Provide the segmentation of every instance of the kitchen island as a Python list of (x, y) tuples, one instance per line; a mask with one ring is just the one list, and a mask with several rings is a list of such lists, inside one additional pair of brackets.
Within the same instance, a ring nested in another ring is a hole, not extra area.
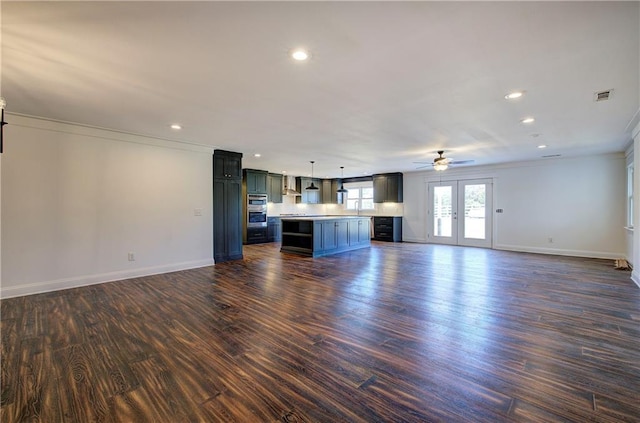
[(282, 217), (282, 239), (281, 252), (293, 253), (313, 257), (318, 257), (362, 248), (371, 247), (371, 218), (367, 216), (300, 216), (298, 217)]

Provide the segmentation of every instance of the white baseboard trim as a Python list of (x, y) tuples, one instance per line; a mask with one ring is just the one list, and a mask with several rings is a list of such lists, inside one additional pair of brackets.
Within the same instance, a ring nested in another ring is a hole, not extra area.
[(133, 278), (153, 275), (214, 265), (214, 259), (206, 259), (151, 267), (120, 271), (91, 275), (85, 275), (77, 277), (47, 281), (21, 285), (13, 287), (0, 287), (0, 298), (2, 299), (43, 293), (104, 283)]
[(496, 244), (493, 248), (497, 250), (505, 250), (512, 251), (533, 253), (555, 255), (569, 256), (590, 258), (613, 259), (625, 257), (626, 254), (621, 252), (617, 253), (605, 252), (600, 251), (578, 250), (558, 249), (538, 247), (532, 247), (516, 245)]
[[(498, 244), (494, 244), (493, 249), (500, 250), (531, 253), (555, 255), (580, 257), (591, 258), (614, 259), (625, 257), (626, 253), (615, 253), (598, 251), (580, 250), (554, 249), (548, 248), (524, 246), (518, 245)], [(403, 242), (425, 243), (429, 243), (429, 241), (425, 239), (415, 238), (403, 238)]]
[(418, 238), (404, 237), (403, 235), (403, 242), (423, 243), (425, 243), (429, 242), (425, 239)]
[(640, 289), (640, 278), (635, 269), (634, 269), (631, 274), (631, 279)]

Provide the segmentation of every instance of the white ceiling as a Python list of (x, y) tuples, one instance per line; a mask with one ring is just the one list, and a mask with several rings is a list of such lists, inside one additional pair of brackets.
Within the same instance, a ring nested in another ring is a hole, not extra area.
[[(2, 2), (2, 96), (7, 100), (7, 111), (244, 152), (243, 166), (299, 175), (310, 173), (310, 160), (316, 160), (315, 176), (340, 176), (339, 166), (345, 166), (345, 176), (358, 176), (364, 172), (413, 171), (417, 161), (431, 161), (439, 148), (457, 160), (475, 160), (474, 165), (536, 159), (544, 155), (571, 156), (622, 151), (631, 139), (631, 131), (637, 123), (640, 100), (640, 2), (348, 2)], [(296, 63), (287, 55), (291, 48), (306, 46), (313, 56), (307, 63)], [(614, 88), (611, 101), (594, 103), (594, 92)], [(513, 90), (526, 90), (524, 98), (506, 102), (504, 95)], [(518, 121), (532, 115), (537, 121), (529, 126)], [(177, 133), (168, 126), (177, 122), (185, 127)], [(536, 149), (537, 144), (548, 144), (545, 150)]]

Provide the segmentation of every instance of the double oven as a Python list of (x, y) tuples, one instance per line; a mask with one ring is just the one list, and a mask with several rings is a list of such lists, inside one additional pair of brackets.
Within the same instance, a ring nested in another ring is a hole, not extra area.
[(247, 197), (247, 228), (256, 228), (267, 227), (267, 195), (259, 194), (248, 194)]
[(267, 242), (267, 195), (263, 194), (247, 194), (246, 200), (245, 215), (245, 231), (243, 240), (245, 244), (251, 244)]

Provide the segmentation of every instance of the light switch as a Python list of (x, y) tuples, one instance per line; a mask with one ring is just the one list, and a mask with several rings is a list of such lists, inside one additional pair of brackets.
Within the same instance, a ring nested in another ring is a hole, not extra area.
[(200, 208), (195, 208), (194, 211), (194, 216), (202, 216), (202, 209)]

